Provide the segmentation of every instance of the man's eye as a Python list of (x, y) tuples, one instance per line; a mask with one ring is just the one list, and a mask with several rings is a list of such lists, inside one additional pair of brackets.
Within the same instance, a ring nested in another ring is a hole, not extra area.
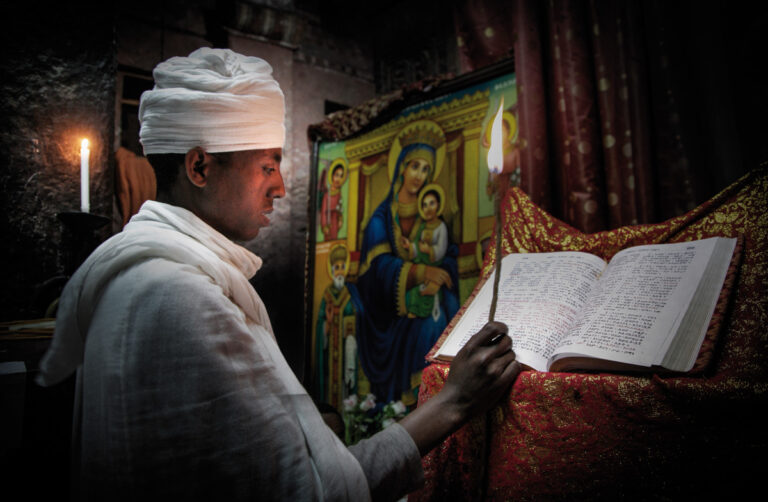
[(275, 167), (263, 166), (263, 171), (268, 175), (272, 175), (275, 171), (277, 169), (273, 168)]

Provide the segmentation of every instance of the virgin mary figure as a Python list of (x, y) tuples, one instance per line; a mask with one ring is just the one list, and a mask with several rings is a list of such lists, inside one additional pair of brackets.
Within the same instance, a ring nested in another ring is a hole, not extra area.
[[(457, 246), (450, 244), (440, 265), (415, 264), (410, 257), (410, 247), (403, 245), (417, 238), (422, 221), (417, 207), (420, 190), (437, 178), (445, 159), (445, 135), (437, 123), (427, 120), (420, 120), (407, 125), (396, 136), (389, 154), (390, 188), (384, 201), (376, 208), (364, 230), (357, 287), (365, 310), (358, 318), (357, 338), (360, 362), (373, 392), (382, 403), (400, 399), (407, 405), (415, 404), (422, 369), (426, 366), (425, 356), (458, 309)], [(422, 294), (434, 296), (439, 292), (439, 314), (430, 313), (422, 317), (408, 313), (406, 306), (406, 292), (423, 283)]]

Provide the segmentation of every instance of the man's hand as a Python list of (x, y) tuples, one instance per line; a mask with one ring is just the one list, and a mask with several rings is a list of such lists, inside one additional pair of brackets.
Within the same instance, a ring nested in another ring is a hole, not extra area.
[(521, 369), (520, 364), (516, 361), (510, 338), (507, 334), (508, 328), (504, 323), (492, 322), (487, 324), (467, 342), (452, 361), (447, 381), (441, 393), (447, 392), (453, 403), (469, 418), (488, 409), (495, 404), (509, 387)]
[(400, 423), (410, 434), (423, 456), (448, 435), (459, 428), (471, 417), (489, 409), (503, 396), (521, 370), (521, 366), (515, 359), (515, 355), (511, 348), (511, 341), (507, 334), (507, 327), (502, 323), (495, 322), (487, 324), (467, 342), (454, 359), (444, 388), (433, 398), (423, 403), (415, 410), (404, 418)]

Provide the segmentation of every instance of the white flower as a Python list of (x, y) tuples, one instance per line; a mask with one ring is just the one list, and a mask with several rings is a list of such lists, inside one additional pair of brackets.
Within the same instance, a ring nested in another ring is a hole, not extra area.
[(357, 395), (354, 395), (354, 394), (343, 400), (343, 405), (344, 411), (349, 412), (353, 411), (355, 407), (356, 407), (358, 402)]
[(393, 412), (398, 416), (404, 414), (406, 410), (406, 406), (401, 402), (403, 401), (396, 401), (391, 404)]
[(375, 396), (372, 394), (368, 394), (360, 405), (360, 409), (363, 411), (367, 411), (375, 407)]
[(395, 420), (391, 418), (387, 418), (382, 421), (382, 428), (386, 428), (394, 424), (395, 422)]

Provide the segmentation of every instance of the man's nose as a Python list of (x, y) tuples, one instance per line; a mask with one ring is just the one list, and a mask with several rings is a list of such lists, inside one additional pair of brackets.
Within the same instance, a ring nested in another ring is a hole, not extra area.
[(286, 193), (285, 191), (285, 187), (282, 174), (278, 169), (278, 178), (277, 182), (273, 188), (270, 191), (269, 195), (273, 198), (280, 198), (285, 197)]

